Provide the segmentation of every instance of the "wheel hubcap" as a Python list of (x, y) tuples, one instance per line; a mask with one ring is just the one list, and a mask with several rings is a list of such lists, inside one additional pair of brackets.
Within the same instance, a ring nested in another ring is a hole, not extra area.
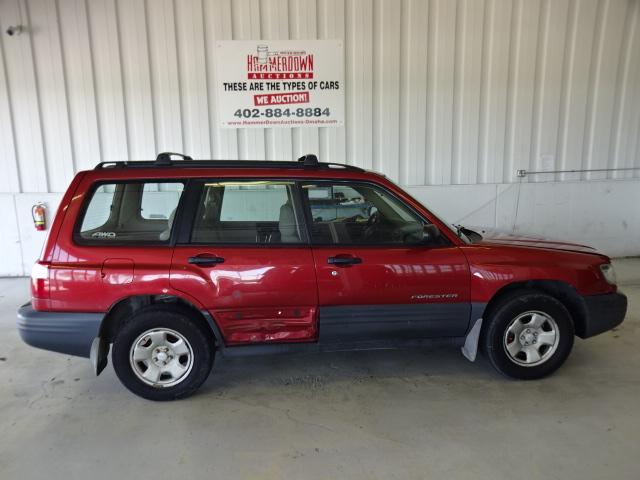
[(187, 339), (177, 331), (163, 328), (149, 330), (143, 333), (133, 342), (130, 352), (130, 364), (134, 373), (142, 382), (155, 387), (163, 388), (173, 386), (184, 380), (190, 372), (193, 365), (193, 351)]
[(552, 356), (557, 348), (560, 336), (557, 324), (553, 318), (547, 314), (539, 311), (528, 311), (514, 318), (505, 331), (503, 344), (509, 359), (515, 363), (522, 366), (531, 367), (542, 364)]

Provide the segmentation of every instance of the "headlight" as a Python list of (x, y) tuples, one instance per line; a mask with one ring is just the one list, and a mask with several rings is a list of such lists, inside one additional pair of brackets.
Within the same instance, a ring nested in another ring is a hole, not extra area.
[(608, 283), (612, 285), (616, 285), (616, 276), (615, 271), (612, 265), (610, 264), (602, 264), (604, 265), (600, 265), (600, 269), (605, 279)]

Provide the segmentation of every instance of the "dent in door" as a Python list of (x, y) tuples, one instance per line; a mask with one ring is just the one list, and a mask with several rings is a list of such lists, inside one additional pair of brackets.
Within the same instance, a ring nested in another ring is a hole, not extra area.
[[(175, 251), (170, 280), (172, 286), (193, 296), (206, 307), (216, 322), (227, 345), (262, 343), (315, 341), (318, 335), (317, 320), (317, 290), (311, 253), (308, 248), (294, 248), (280, 249), (219, 247), (211, 250), (194, 247), (178, 247)], [(206, 254), (224, 258), (224, 262), (214, 266), (204, 267), (189, 264), (188, 257)]]

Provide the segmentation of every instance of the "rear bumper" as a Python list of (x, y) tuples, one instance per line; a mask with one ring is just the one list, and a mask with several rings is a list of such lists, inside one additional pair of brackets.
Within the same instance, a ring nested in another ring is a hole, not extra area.
[(576, 332), (579, 337), (584, 338), (588, 338), (612, 329), (623, 322), (627, 309), (627, 297), (623, 294), (619, 292), (618, 293), (590, 296), (583, 297), (586, 312), (584, 326)]
[(93, 340), (97, 337), (104, 314), (100, 313), (79, 313), (35, 311), (32, 307), (29, 302), (18, 309), (17, 324), (19, 333), (24, 342), (34, 347), (76, 356), (89, 357)]

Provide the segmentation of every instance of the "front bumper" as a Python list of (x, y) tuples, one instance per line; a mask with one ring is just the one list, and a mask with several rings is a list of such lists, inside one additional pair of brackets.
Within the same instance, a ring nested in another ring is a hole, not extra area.
[(610, 294), (589, 296), (583, 297), (585, 311), (584, 320), (584, 324), (580, 326), (576, 325), (577, 329), (576, 334), (582, 338), (588, 338), (612, 329), (623, 322), (627, 309), (627, 297), (623, 294), (618, 292)]
[(18, 315), (17, 325), (19, 333), (24, 342), (34, 347), (66, 354), (89, 358), (93, 341), (98, 335), (101, 323), (104, 317), (104, 313), (85, 313), (51, 312), (37, 311), (32, 308), (31, 304), (27, 303), (18, 309)]

